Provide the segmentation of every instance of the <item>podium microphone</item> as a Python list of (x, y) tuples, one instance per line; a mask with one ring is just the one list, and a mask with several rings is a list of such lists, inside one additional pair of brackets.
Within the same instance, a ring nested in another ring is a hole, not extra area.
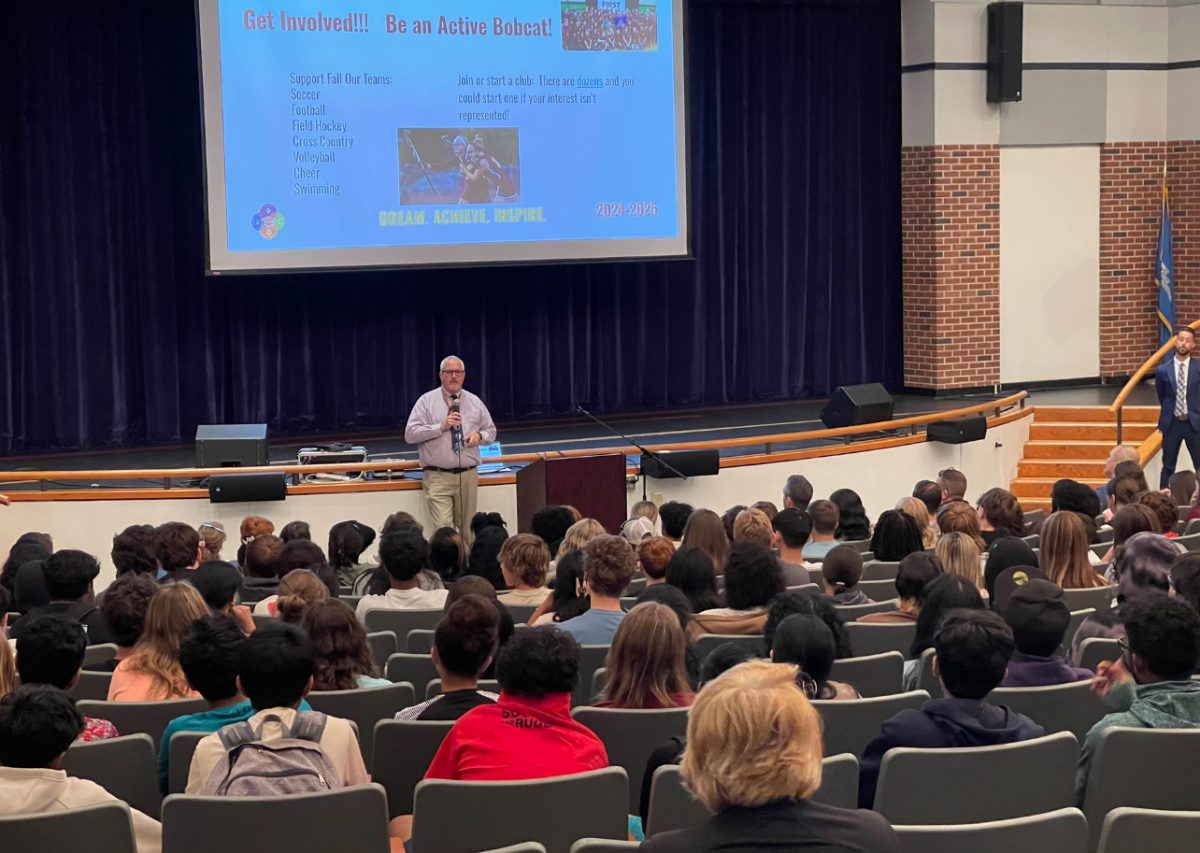
[[(451, 426), (452, 449), (456, 453), (460, 453), (463, 445), (463, 432), (461, 424)], [(460, 413), (461, 409), (460, 405), (459, 394), (451, 395), (450, 413)]]

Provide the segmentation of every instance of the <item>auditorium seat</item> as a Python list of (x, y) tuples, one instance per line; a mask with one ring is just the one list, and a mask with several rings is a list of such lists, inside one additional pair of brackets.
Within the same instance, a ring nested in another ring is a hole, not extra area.
[(207, 736), (208, 732), (199, 732), (181, 731), (173, 734), (167, 746), (169, 757), (169, 763), (168, 794), (175, 793), (183, 793), (186, 789), (192, 757), (200, 740)]
[(863, 616), (875, 613), (890, 612), (895, 610), (899, 600), (892, 599), (863, 604), (851, 605), (835, 605), (835, 609), (841, 619), (845, 622), (855, 621)]
[(874, 602), (895, 600), (897, 596), (894, 578), (870, 581), (860, 581), (858, 588)]
[(268, 614), (253, 613), (252, 615), (252, 619), (256, 628), (270, 626), (278, 621), (278, 617)]
[(899, 562), (889, 562), (872, 560), (868, 562), (864, 562), (861, 580), (887, 580), (894, 581), (898, 573)]
[(871, 540), (869, 539), (855, 540), (847, 540), (841, 543), (853, 547), (861, 553), (866, 552), (870, 550)]
[(446, 735), (453, 726), (453, 721), (407, 721), (391, 719), (377, 723), (374, 734), (373, 780), (384, 788), (387, 797), (389, 818), (411, 814), (413, 809), (413, 794)]
[(80, 671), (77, 683), (67, 692), (72, 699), (79, 700), (106, 701), (113, 672), (100, 672)]
[(693, 640), (692, 645), (698, 657), (702, 660), (716, 648), (726, 643), (731, 642), (739, 646), (745, 646), (756, 656), (760, 657), (764, 655), (764, 639), (762, 634), (749, 635), (701, 634)]
[(1086, 639), (1080, 644), (1077, 665), (1094, 672), (1102, 661), (1115, 661), (1120, 659), (1122, 655), (1118, 640), (1095, 637)]
[(1080, 750), (1073, 735), (1064, 732), (1037, 739), (998, 746), (938, 749), (894, 748), (884, 754), (873, 808), (892, 823), (908, 825), (988, 822), (1031, 815), (1074, 806), (1074, 777)]
[(1200, 763), (1200, 730), (1109, 728), (1101, 734), (1092, 759), (1083, 808), (1091, 833), (1091, 849), (1095, 849), (1106, 815), (1117, 807), (1131, 807), (1200, 812), (1200, 787), (1193, 783)]
[(6, 851), (40, 851), (86, 851), (90, 853), (137, 853), (129, 809), (125, 803), (114, 802), (30, 815), (0, 816), (0, 838)]
[(572, 706), (588, 705), (593, 701), (593, 697), (590, 693), (593, 676), (596, 670), (605, 666), (606, 660), (610, 646), (606, 645), (581, 645), (581, 658), (578, 683), (572, 695)]
[(907, 657), (915, 635), (915, 622), (911, 623), (878, 624), (872, 623), (851, 622), (845, 625), (851, 644), (851, 648), (855, 656), (870, 656), (892, 651), (896, 651)]
[(508, 610), (513, 619), (514, 623), (523, 623), (527, 624), (538, 606), (529, 604), (512, 604), (502, 602)]
[(944, 698), (943, 689), (939, 677), (933, 673), (933, 664), (935, 656), (935, 649), (930, 648), (923, 651), (918, 661), (917, 688), (926, 691), (933, 698)]
[(444, 614), (443, 609), (409, 610), (387, 609), (371, 609), (363, 615), (363, 622), (368, 632), (390, 631), (398, 638), (407, 636), (409, 631), (416, 629), (434, 629)]
[(894, 825), (902, 853), (1010, 853), (1023, 850), (1033, 853), (1086, 853), (1088, 826), (1083, 814), (1076, 808), (1063, 808), (1055, 811), (1024, 817), (989, 822), (955, 825)]
[(663, 743), (673, 737), (684, 737), (687, 726), (687, 708), (645, 709), (619, 709), (581, 706), (572, 710), (572, 717), (593, 731), (604, 744), (611, 766), (623, 767), (629, 779), (629, 812), (637, 814), (643, 777), (651, 753)]
[(637, 842), (622, 841), (603, 839), (587, 838), (576, 841), (571, 847), (569, 853), (625, 853), (625, 851), (637, 851), (641, 845)]
[(85, 648), (84, 659), (82, 666), (89, 666), (104, 663), (114, 659), (116, 656), (118, 648), (114, 643), (90, 645)]
[[(657, 769), (652, 780), (649, 810), (646, 823), (646, 837), (663, 832), (694, 827), (703, 824), (711, 815), (703, 804), (694, 798), (684, 785), (679, 765), (664, 765)], [(813, 801), (842, 808), (857, 808), (859, 767), (857, 757), (848, 753), (826, 757), (823, 761), (821, 786), (812, 797)]]
[(70, 776), (91, 780), (131, 807), (157, 819), (161, 809), (161, 797), (157, 781), (156, 745), (147, 734), (128, 734), (117, 738), (74, 743), (63, 756), (61, 768)]
[(618, 841), (628, 838), (627, 811), (629, 783), (624, 770), (617, 766), (588, 772), (537, 780), (488, 782), (425, 780), (418, 783), (414, 797), (412, 853), (471, 853), (508, 844), (534, 840), (552, 851), (566, 850), (579, 838), (610, 838)]
[(1192, 536), (1190, 535), (1200, 534), (1200, 518), (1194, 518), (1186, 521), (1182, 534), (1184, 536)]
[(1200, 835), (1200, 811), (1173, 811), (1122, 807), (1111, 810), (1104, 819), (1099, 838), (1099, 853), (1176, 853), (1194, 848)]
[(403, 682), (426, 685), (432, 680), (440, 677), (430, 655), (426, 654), (412, 654), (404, 652), (399, 652), (388, 657), (384, 669), (384, 677), (395, 683)]
[(824, 742), (824, 754), (831, 755), (846, 753), (861, 755), (866, 746), (880, 733), (883, 723), (901, 711), (921, 708), (930, 698), (927, 692), (919, 690), (882, 697), (845, 700), (814, 700), (813, 705), (821, 713)]
[(389, 631), (380, 631), (367, 633), (367, 641), (372, 653), (375, 664), (382, 669), (391, 655), (398, 651), (397, 635)]
[(1031, 534), (1020, 538), (1032, 549), (1040, 549), (1040, 534)]
[(1185, 548), (1188, 552), (1193, 553), (1200, 551), (1200, 532), (1188, 535), (1182, 536), (1174, 540), (1175, 543)]
[(289, 853), (299, 850), (353, 851), (357, 853), (390, 853), (391, 847), (388, 835), (386, 794), (378, 784), (367, 784), (314, 794), (298, 794), (274, 797), (197, 797), (176, 794), (168, 797), (163, 804), (163, 850), (172, 853)]
[(996, 688), (985, 700), (996, 705), (1003, 705), (1030, 718), (1044, 728), (1047, 734), (1065, 731), (1070, 732), (1081, 742), (1091, 727), (1108, 712), (1104, 702), (1092, 693), (1090, 680), (1050, 686)]
[(1086, 618), (1096, 612), (1093, 608), (1089, 608), (1071, 611), (1067, 628), (1063, 636), (1063, 640), (1058, 650), (1058, 654), (1065, 658), (1069, 655), (1070, 649), (1075, 636), (1080, 626)]
[(593, 673), (591, 686), (593, 702), (595, 698), (601, 695), (607, 683), (607, 668), (601, 667)]
[(393, 718), (396, 712), (403, 708), (416, 704), (414, 685), (408, 682), (399, 682), (383, 687), (328, 691), (314, 691), (307, 695), (306, 699), (314, 710), (333, 716), (354, 721), (359, 728), (359, 743), (367, 770), (371, 769), (373, 757), (373, 741), (375, 724), (379, 721)]
[(410, 631), (405, 639), (403, 651), (412, 654), (431, 654), (434, 643), (434, 629), (415, 629)]
[(1109, 609), (1112, 600), (1118, 589), (1114, 586), (1106, 586), (1083, 589), (1063, 589), (1063, 599), (1069, 610), (1073, 612), (1085, 609), (1104, 610)]
[(78, 702), (77, 707), (81, 714), (111, 721), (121, 735), (141, 733), (149, 735), (156, 749), (169, 722), (179, 716), (207, 710), (207, 703), (201, 698), (147, 702), (115, 702), (84, 700)]
[[(441, 694), (442, 690), (442, 683), (440, 678), (429, 681), (426, 686), (424, 694), (425, 700), (429, 700)], [(480, 679), (477, 683), (477, 690), (499, 694), (501, 689), (498, 681), (493, 679)]]
[(865, 698), (892, 695), (902, 691), (904, 657), (900, 652), (891, 651), (873, 655), (839, 659), (834, 661), (829, 680), (847, 683), (855, 687), (861, 696)]

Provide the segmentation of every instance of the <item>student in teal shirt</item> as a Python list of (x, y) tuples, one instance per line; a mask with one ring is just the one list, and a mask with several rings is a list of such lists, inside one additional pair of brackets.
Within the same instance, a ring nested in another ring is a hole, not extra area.
[[(158, 752), (158, 773), (161, 791), (167, 793), (169, 778), (169, 745), (172, 735), (178, 732), (198, 732), (211, 733), (231, 724), (248, 720), (255, 712), (250, 703), (237, 689), (237, 655), (245, 636), (235, 620), (225, 615), (212, 615), (193, 622), (185, 635), (180, 646), (180, 663), (189, 685), (201, 695), (209, 705), (209, 710), (174, 718), (165, 728)], [(299, 707), (301, 711), (312, 710), (307, 702), (302, 700)]]

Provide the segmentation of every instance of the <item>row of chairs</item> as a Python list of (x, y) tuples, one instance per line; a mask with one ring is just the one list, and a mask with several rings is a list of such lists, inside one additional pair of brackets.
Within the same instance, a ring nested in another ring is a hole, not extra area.
[[(1153, 853), (1191, 849), (1200, 823), (1200, 793), (1188, 785), (1163, 786), (1161, 779), (1186, 779), (1200, 754), (1200, 732), (1113, 729), (1100, 741), (1083, 810), (1074, 808), (1071, 782), (1078, 745), (1067, 733), (1014, 745), (958, 750), (893, 750), (884, 758), (875, 808), (897, 828), (903, 851), (995, 853), (1022, 848), (1079, 853)], [(413, 800), (413, 850), (466, 853), (512, 844), (506, 850), (590, 851), (636, 849), (625, 842), (628, 777), (621, 767), (611, 767), (593, 772), (541, 780), (485, 783), (432, 780), (418, 783)], [(212, 828), (220, 826), (222, 853), (265, 853), (336, 849), (373, 853), (387, 851), (388, 796), (383, 786), (372, 784), (325, 794), (262, 798), (167, 797), (161, 809), (165, 853), (208, 853), (213, 847)], [(88, 849), (90, 853), (134, 853), (128, 806), (116, 803), (42, 815), (0, 818), (0, 835), (13, 850)], [(656, 771), (646, 829), (648, 834), (701, 825), (709, 815), (685, 790), (677, 766)], [(858, 768), (853, 755), (826, 758), (822, 784), (814, 800), (850, 808), (856, 800)], [(470, 803), (471, 820), (462, 820), (464, 803)], [(605, 840), (580, 846), (580, 838)]]

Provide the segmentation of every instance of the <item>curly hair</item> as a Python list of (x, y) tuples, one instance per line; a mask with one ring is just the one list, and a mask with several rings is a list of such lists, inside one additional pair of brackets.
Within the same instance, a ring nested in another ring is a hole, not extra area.
[(325, 599), (311, 603), (304, 611), (300, 624), (310, 639), (316, 660), (316, 672), (314, 676), (314, 690), (345, 690), (357, 688), (359, 676), (377, 677), (379, 673), (374, 661), (365, 630), (349, 606), (338, 599)]
[(578, 642), (568, 633), (553, 626), (546, 625), (526, 629), (517, 633), (500, 651), (496, 669), (496, 677), (505, 692), (518, 697), (540, 698), (553, 693), (571, 693), (578, 684), (581, 652)]

